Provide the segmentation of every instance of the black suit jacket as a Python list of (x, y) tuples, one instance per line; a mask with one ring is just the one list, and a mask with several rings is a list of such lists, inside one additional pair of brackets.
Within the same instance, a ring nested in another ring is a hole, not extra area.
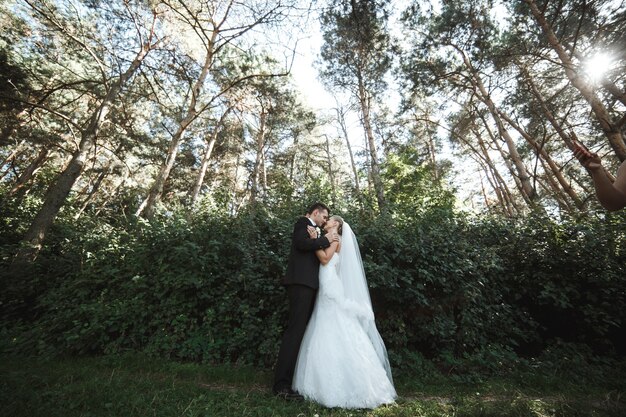
[(292, 285), (296, 284), (310, 287), (316, 289), (319, 287), (319, 267), (320, 263), (315, 253), (316, 250), (326, 248), (330, 246), (329, 240), (325, 237), (313, 239), (308, 235), (307, 226), (312, 225), (308, 217), (302, 217), (295, 223), (292, 237), (292, 241), (286, 274), (283, 281), (283, 285)]

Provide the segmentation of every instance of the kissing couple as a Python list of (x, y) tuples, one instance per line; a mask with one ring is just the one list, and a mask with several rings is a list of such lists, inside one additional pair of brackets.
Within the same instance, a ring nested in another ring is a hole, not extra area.
[(356, 408), (375, 408), (379, 405), (393, 403), (396, 395), (385, 345), (376, 327), (368, 287), (356, 238), (348, 223), (338, 216), (329, 217), (329, 208), (321, 203), (314, 203), (307, 211), (306, 215), (298, 219), (294, 227), (287, 270), (283, 283), (286, 287), (289, 303), (289, 317), (287, 326), (284, 332), (275, 370), (273, 391), (276, 396), (291, 401), (311, 400), (327, 407)]

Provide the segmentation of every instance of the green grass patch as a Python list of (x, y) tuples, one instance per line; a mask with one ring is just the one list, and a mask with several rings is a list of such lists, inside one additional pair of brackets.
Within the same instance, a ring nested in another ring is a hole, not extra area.
[(181, 363), (139, 355), (49, 359), (1, 356), (0, 416), (22, 417), (161, 416), (217, 417), (224, 416), (353, 416), (437, 416), (474, 416), (597, 416), (616, 417), (626, 415), (626, 405), (622, 398), (624, 390), (622, 369), (615, 369), (615, 374), (590, 384), (553, 374), (521, 372), (508, 377), (480, 378), (474, 381), (461, 381), (457, 378), (440, 375), (424, 380), (418, 376), (399, 372), (396, 384), (400, 396), (396, 404), (372, 410), (352, 410), (328, 409), (311, 402), (289, 403), (276, 399), (269, 391), (271, 372), (250, 367), (222, 366)]

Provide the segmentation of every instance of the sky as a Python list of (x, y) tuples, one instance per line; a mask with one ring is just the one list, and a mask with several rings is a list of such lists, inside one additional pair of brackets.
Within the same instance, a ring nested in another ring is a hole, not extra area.
[(316, 110), (327, 110), (334, 107), (334, 99), (331, 94), (327, 91), (319, 79), (318, 70), (315, 62), (318, 57), (323, 41), (320, 23), (316, 17), (312, 17), (308, 24), (303, 28), (298, 41), (292, 69), (292, 75), (296, 85), (300, 92), (304, 103)]

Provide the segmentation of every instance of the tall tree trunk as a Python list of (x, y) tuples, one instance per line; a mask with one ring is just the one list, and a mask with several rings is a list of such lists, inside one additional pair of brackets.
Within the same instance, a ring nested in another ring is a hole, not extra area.
[(363, 196), (360, 188), (360, 184), (358, 175), (358, 171), (356, 166), (354, 157), (352, 149), (350, 142), (344, 114), (342, 110), (338, 106), (336, 110), (340, 127), (347, 146), (348, 152), (350, 159), (351, 167), (354, 178), (355, 184), (355, 190), (357, 194), (358, 201), (360, 202), (362, 208), (364, 208)]
[(369, 151), (369, 143), (366, 136), (365, 137), (365, 151), (366, 163), (365, 163), (367, 178), (367, 189), (370, 194), (374, 194), (375, 193), (374, 189), (372, 172), (371, 165), (371, 155)]
[[(478, 149), (467, 139), (465, 137), (458, 135), (458, 139), (462, 141), (472, 152), (473, 158), (486, 172), (490, 172), (492, 177), (494, 178), (494, 182), (490, 182), (494, 188), (494, 192), (502, 197), (502, 201), (506, 203), (506, 211), (511, 213), (513, 216), (513, 210), (519, 213), (519, 208), (516, 203), (509, 188), (495, 166), (493, 161), (490, 156), (484, 141), (478, 131), (477, 132), (474, 127), (471, 131), (477, 139), (478, 145)], [(490, 177), (487, 173), (488, 180)]]
[(10, 159), (12, 160), (7, 161), (7, 165), (8, 165), (4, 171), (0, 172), (0, 180), (4, 179), (11, 171), (15, 172), (14, 169), (14, 164), (15, 160), (14, 159)]
[[(241, 149), (237, 154), (236, 160), (234, 165), (235, 169), (233, 177), (233, 183), (230, 212), (231, 216), (235, 216), (238, 211), (237, 196), (237, 190), (239, 178), (239, 168), (241, 160)], [(242, 138), (242, 142), (243, 140), (245, 138)]]
[(544, 114), (561, 139), (562, 139), (569, 149), (573, 149), (573, 144), (562, 125), (558, 122), (556, 117), (544, 100), (543, 96), (534, 82), (526, 67), (516, 60), (516, 63), (521, 72), (526, 83), (529, 87), (535, 98), (539, 103)]
[(481, 185), (481, 190), (483, 198), (483, 199), (488, 210), (490, 210), (492, 205), (489, 200), (488, 196), (487, 196), (484, 184), (483, 178), (481, 175), (480, 179)]
[[(626, 105), (626, 91), (620, 89), (619, 87), (609, 80), (603, 78), (601, 81), (603, 87), (604, 87), (612, 94), (614, 98), (621, 102), (622, 104)], [(622, 119), (614, 125), (616, 128), (620, 128), (624, 126), (624, 119)]]
[(222, 115), (214, 128), (209, 141), (205, 149), (199, 170), (199, 171), (190, 194), (190, 208), (194, 207), (197, 201), (209, 164), (214, 147), (217, 140), (220, 128), (222, 127), (225, 119), (231, 108), (228, 108)]
[(461, 55), (463, 60), (471, 75), (470, 81), (473, 85), (479, 99), (485, 104), (491, 115), (497, 127), (499, 135), (503, 138), (507, 146), (511, 160), (516, 169), (519, 180), (521, 184), (521, 190), (531, 205), (535, 197), (535, 191), (532, 185), (530, 176), (517, 149), (516, 145), (509, 133), (500, 117), (498, 110), (483, 83), (479, 73), (475, 69), (466, 54), (462, 50), (457, 49)]
[[(438, 180), (440, 176), (437, 168), (437, 164), (436, 151), (435, 144), (433, 138), (435, 134), (427, 125), (426, 129), (425, 134), (427, 138), (425, 142), (428, 154), (428, 158), (430, 163), (432, 167), (433, 179)], [(420, 116), (417, 112), (413, 112), (412, 115), (417, 125), (424, 120), (430, 123), (439, 124), (436, 122), (432, 122), (430, 117), (430, 113), (428, 110)]]
[(67, 198), (74, 184), (82, 172), (90, 151), (94, 145), (102, 122), (107, 118), (112, 106), (120, 91), (126, 84), (139, 68), (151, 48), (150, 43), (145, 43), (142, 47), (129, 66), (110, 87), (105, 97), (91, 117), (88, 125), (81, 133), (81, 138), (78, 149), (73, 154), (71, 160), (52, 186), (47, 191), (44, 202), (24, 237), (20, 248), (12, 264), (19, 264), (26, 261), (34, 261), (40, 251), (47, 232)]
[(22, 152), (22, 147), (25, 143), (25, 140), (23, 140), (18, 144), (17, 144), (9, 154), (4, 158), (0, 162), (0, 169), (2, 169), (7, 163), (11, 161), (21, 152)]
[(137, 210), (135, 215), (149, 218), (153, 216), (156, 207), (162, 196), (165, 184), (174, 165), (180, 145), (184, 137), (189, 121), (187, 116), (180, 124), (169, 143), (165, 161), (161, 166), (151, 187), (147, 196)]
[(508, 190), (502, 186), (502, 182), (498, 179), (494, 173), (494, 170), (489, 167), (483, 162), (482, 164), (485, 175), (494, 192), (503, 211), (505, 213), (510, 217), (514, 216), (513, 206), (511, 203), (512, 198), (511, 198), (510, 194), (507, 194)]
[[(510, 213), (510, 208), (504, 198), (502, 191), (497, 183), (497, 180), (493, 177), (493, 173), (486, 163), (479, 157), (472, 158), (476, 161), (483, 171), (486, 179), (493, 190), (495, 194), (499, 204), (503, 212), (507, 213), (511, 218), (513, 213)], [(487, 206), (489, 207), (489, 204), (482, 178), (481, 176), (481, 185), (484, 199)]]
[(559, 57), (563, 65), (564, 70), (568, 78), (572, 84), (581, 94), (589, 104), (610, 144), (620, 161), (626, 160), (626, 143), (619, 127), (612, 123), (611, 118), (608, 112), (589, 84), (575, 71), (575, 67), (564, 47), (560, 43), (557, 37), (546, 18), (537, 6), (534, 0), (524, 0), (528, 5), (535, 19), (543, 31), (549, 44)]
[(495, 181), (494, 186), (495, 192), (500, 194), (503, 200), (506, 204), (506, 209), (512, 217), (514, 211), (519, 213), (520, 211), (508, 186), (497, 169), (490, 155), (485, 143), (479, 133), (473, 130), (473, 132), (477, 139), (480, 150), (480, 153), (476, 152), (480, 155), (482, 154), (482, 158), (489, 169)]
[(545, 187), (548, 192), (551, 188), (551, 194), (555, 199), (561, 208), (561, 209), (566, 211), (570, 213), (574, 212), (575, 208), (582, 211), (582, 201), (580, 204), (576, 202), (576, 206), (572, 206), (568, 198), (568, 196), (564, 191), (561, 184), (554, 179), (552, 168), (550, 166), (546, 166), (547, 162), (540, 158), (543, 169), (545, 173), (545, 177), (547, 181), (550, 186), (550, 189)]
[(437, 167), (436, 154), (433, 138), (433, 136), (429, 134), (428, 136), (427, 143), (429, 158), (432, 167), (433, 177), (436, 181), (437, 180), (439, 179), (439, 175)]
[[(97, 217), (100, 213), (106, 207), (109, 202), (113, 201), (116, 196), (120, 194), (121, 190), (123, 190), (124, 186), (126, 182), (130, 176), (130, 170), (126, 169), (122, 178), (122, 179), (113, 192), (103, 198), (103, 200), (99, 207), (93, 215)], [(126, 207), (122, 207), (122, 213), (126, 213)]]
[[(573, 130), (571, 134), (566, 133), (562, 125), (558, 122), (556, 117), (547, 104), (537, 86), (534, 82), (526, 67), (518, 62), (516, 62), (522, 73), (527, 84), (530, 88), (535, 98), (539, 103), (544, 115), (566, 145), (569, 149), (573, 150), (574, 146), (572, 140)], [(605, 172), (609, 178), (614, 179), (612, 174), (604, 168)]]
[(43, 165), (47, 159), (49, 155), (49, 149), (43, 146), (37, 156), (21, 174), (12, 188), (9, 192), (9, 195), (15, 195), (19, 190), (23, 188), (26, 184), (36, 173)]
[(540, 145), (523, 129), (513, 120), (509, 116), (502, 112), (500, 112), (501, 117), (510, 125), (519, 132), (522, 137), (536, 150), (542, 159), (542, 160), (546, 162), (552, 173), (568, 196), (572, 199), (579, 210), (584, 210), (584, 204), (575, 191), (564, 177), (561, 170), (547, 152), (544, 147)]
[(324, 135), (326, 140), (325, 141), (325, 148), (327, 163), (327, 169), (331, 185), (331, 202), (334, 206), (336, 203), (337, 197), (336, 193), (335, 180), (332, 161), (332, 155), (330, 149), (330, 141), (328, 135)]
[(384, 193), (384, 189), (381, 177), (380, 168), (376, 145), (370, 119), (371, 115), (370, 100), (369, 94), (366, 90), (361, 79), (359, 79), (359, 99), (364, 128), (368, 144), (370, 159), (370, 171), (376, 195), (378, 207), (381, 212), (386, 212), (386, 203)]
[(0, 180), (4, 179), (12, 171), (15, 175), (15, 167), (17, 158), (26, 152), (23, 148), (13, 152), (4, 160), (3, 165), (0, 165), (0, 169), (6, 166), (6, 167), (0, 174)]
[(74, 219), (78, 219), (82, 214), (89, 204), (91, 200), (98, 190), (105, 177), (110, 173), (111, 166), (107, 164), (106, 168), (101, 171), (82, 204), (78, 212), (74, 215)]
[(208, 44), (204, 64), (199, 76), (193, 85), (191, 97), (185, 115), (180, 122), (169, 144), (165, 161), (161, 166), (146, 198), (139, 207), (135, 214), (149, 218), (153, 215), (157, 205), (162, 196), (165, 184), (170, 174), (175, 162), (179, 148), (190, 125), (196, 119), (198, 112), (196, 108), (197, 102), (213, 61), (213, 45), (218, 32), (214, 31), (211, 40)]
[(290, 184), (294, 184), (294, 176), (295, 170), (298, 151), (298, 149), (299, 135), (295, 135), (293, 138), (293, 143), (292, 147), (293, 149), (293, 153), (290, 159), (289, 178)]
[(262, 177), (262, 185), (263, 195), (265, 196), (267, 193), (268, 186), (267, 177), (266, 154), (264, 150), (261, 155), (262, 157), (261, 161), (261, 165), (262, 171), (261, 169), (262, 174), (261, 179)]
[[(91, 187), (81, 207), (74, 217), (76, 220), (80, 217), (89, 204), (94, 195), (98, 192), (103, 181), (110, 172), (112, 172), (114, 163), (114, 159), (110, 158), (99, 174), (94, 183)], [(113, 153), (113, 155), (117, 155), (122, 149), (124, 145), (121, 142)]]
[[(483, 124), (491, 139), (495, 147), (499, 152), (505, 165), (508, 169), (512, 176), (522, 197), (529, 207), (533, 204), (528, 194), (525, 190), (525, 187), (519, 175), (519, 171), (516, 170), (512, 162), (510, 155), (505, 152), (495, 135), (491, 130), (487, 121), (481, 114), (479, 116), (483, 122)], [(528, 173), (526, 178), (529, 183)], [(524, 166), (523, 172), (527, 172)], [(516, 149), (514, 145), (513, 143), (513, 148)]]
[(266, 126), (267, 118), (267, 113), (264, 107), (262, 107), (260, 115), (259, 128), (256, 134), (256, 157), (251, 177), (252, 181), (251, 186), (251, 193), (250, 195), (251, 203), (255, 203), (259, 194), (259, 187), (262, 161), (265, 143)]

